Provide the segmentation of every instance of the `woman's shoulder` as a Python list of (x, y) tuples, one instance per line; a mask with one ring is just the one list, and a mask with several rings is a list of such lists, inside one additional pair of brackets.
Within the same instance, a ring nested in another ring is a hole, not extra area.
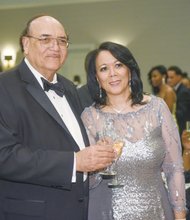
[(152, 94), (148, 95), (144, 95), (143, 101), (148, 104), (155, 107), (155, 106), (165, 103), (163, 99), (163, 98), (156, 96)]
[(166, 86), (166, 92), (173, 93), (175, 94), (175, 92), (171, 86), (167, 85)]
[(85, 108), (82, 113), (81, 116), (81, 120), (82, 118), (83, 123), (88, 124), (92, 124), (94, 123), (94, 119), (98, 117), (95, 115), (97, 115), (95, 107), (92, 105), (88, 107), (85, 107)]
[(92, 106), (86, 107), (85, 107), (82, 113), (82, 116), (87, 115), (91, 115), (96, 114), (97, 110), (98, 109), (96, 109), (94, 104), (90, 105)]
[(171, 87), (168, 85), (166, 85), (165, 96), (165, 97), (170, 99), (171, 98), (177, 99), (176, 98), (176, 94), (172, 87)]
[(159, 97), (152, 94), (145, 94), (144, 93), (142, 102), (149, 105), (150, 104), (160, 103), (163, 99)]

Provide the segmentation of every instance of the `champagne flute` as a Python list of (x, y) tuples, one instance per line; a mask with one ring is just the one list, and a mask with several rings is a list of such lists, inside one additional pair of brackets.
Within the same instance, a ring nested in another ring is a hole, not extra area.
[[(120, 140), (116, 140), (114, 143), (113, 147), (116, 153), (116, 158), (113, 164), (112, 163), (112, 167), (114, 167), (114, 169), (117, 165), (117, 162), (122, 153), (122, 152), (124, 145), (124, 141)], [(123, 187), (123, 184), (119, 183), (118, 179), (117, 172), (112, 169), (113, 170), (111, 171), (116, 173), (113, 179), (112, 178), (112, 182), (108, 183), (108, 187), (112, 188), (119, 187)]]
[[(99, 172), (99, 173), (102, 177), (104, 179), (108, 179), (113, 178), (116, 174), (116, 170), (115, 172), (112, 168), (112, 165), (109, 166), (105, 169)], [(111, 138), (108, 136), (103, 136), (103, 138), (97, 142), (100, 144), (107, 145), (113, 145), (113, 141), (112, 138)]]

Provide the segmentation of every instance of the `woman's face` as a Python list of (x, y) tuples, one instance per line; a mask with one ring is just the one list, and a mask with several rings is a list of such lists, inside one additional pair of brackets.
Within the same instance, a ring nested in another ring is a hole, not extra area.
[(151, 76), (151, 82), (153, 87), (158, 87), (162, 84), (163, 78), (162, 74), (157, 70), (153, 70), (155, 71), (152, 71)]
[(106, 92), (108, 96), (111, 95), (130, 94), (129, 81), (131, 78), (131, 74), (129, 68), (125, 65), (116, 59), (110, 52), (105, 50), (106, 51), (101, 51), (98, 55), (96, 59), (96, 74), (98, 81), (100, 85)]

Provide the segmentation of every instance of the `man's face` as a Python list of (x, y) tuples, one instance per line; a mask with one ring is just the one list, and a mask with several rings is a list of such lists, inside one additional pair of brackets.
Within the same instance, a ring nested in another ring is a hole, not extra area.
[[(48, 79), (52, 79), (54, 74), (64, 63), (67, 56), (67, 46), (58, 43), (58, 39), (64, 42), (64, 40), (67, 41), (67, 36), (63, 27), (58, 21), (51, 17), (47, 16), (43, 16), (32, 21), (28, 35), (30, 37), (24, 37), (23, 42), (24, 52), (26, 57), (34, 68)], [(46, 38), (50, 39), (46, 43)]]
[(175, 87), (181, 80), (181, 76), (176, 74), (176, 72), (172, 70), (168, 70), (167, 73), (168, 76), (167, 81), (168, 85), (172, 86), (170, 87)]

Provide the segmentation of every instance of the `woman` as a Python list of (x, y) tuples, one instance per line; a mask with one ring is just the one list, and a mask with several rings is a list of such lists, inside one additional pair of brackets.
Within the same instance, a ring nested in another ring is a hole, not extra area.
[(176, 101), (176, 95), (174, 91), (170, 86), (165, 83), (166, 81), (167, 71), (166, 67), (162, 65), (159, 65), (154, 67), (149, 71), (148, 75), (149, 81), (152, 87), (153, 93), (154, 94), (159, 97), (163, 98), (172, 113), (174, 113), (175, 109)]
[[(88, 87), (95, 104), (85, 109), (82, 115), (82, 118), (87, 130), (91, 144), (101, 140), (103, 142), (108, 137), (114, 141), (118, 139), (124, 141), (124, 145), (122, 153), (117, 162), (117, 174), (119, 181), (124, 187), (112, 188), (108, 188), (107, 183), (112, 180), (102, 180), (100, 174), (94, 174), (93, 185), (91, 185), (89, 207), (89, 220), (101, 220), (105, 219), (124, 220), (162, 220), (185, 219), (185, 192), (180, 140), (177, 127), (164, 101), (157, 97), (143, 93), (143, 88), (138, 65), (129, 50), (125, 46), (110, 42), (104, 42), (99, 47), (88, 54), (86, 65)], [(165, 187), (161, 175), (163, 169), (167, 180), (168, 192)]]

